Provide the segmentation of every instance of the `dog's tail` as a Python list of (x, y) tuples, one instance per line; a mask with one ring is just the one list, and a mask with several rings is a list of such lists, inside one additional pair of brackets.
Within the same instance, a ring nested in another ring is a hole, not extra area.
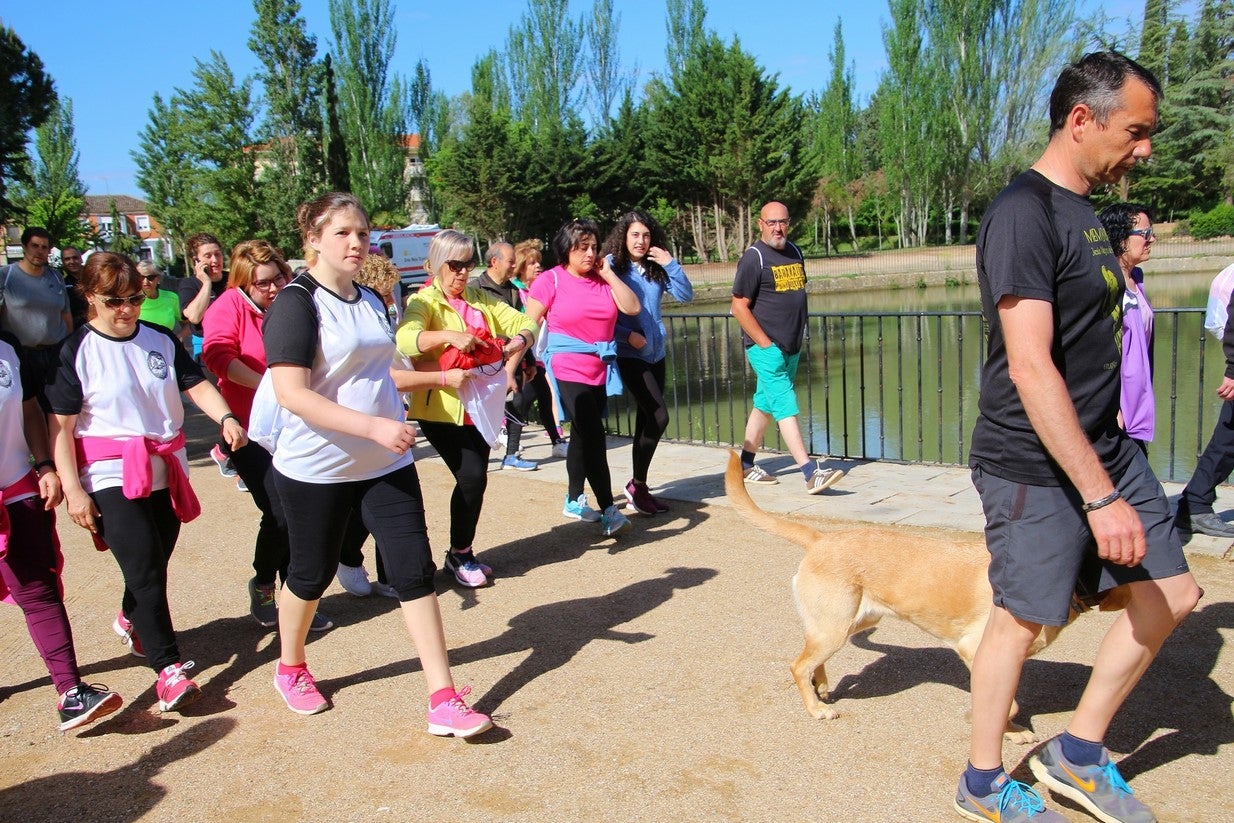
[(808, 526), (766, 512), (759, 508), (750, 496), (746, 488), (739, 454), (731, 451), (725, 475), (725, 484), (726, 492), (735, 509), (759, 528), (782, 537), (805, 548), (809, 547), (821, 537), (821, 532)]

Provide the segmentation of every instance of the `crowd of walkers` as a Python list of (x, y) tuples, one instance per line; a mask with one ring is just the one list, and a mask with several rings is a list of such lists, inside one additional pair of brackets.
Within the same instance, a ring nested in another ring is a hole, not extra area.
[[(608, 398), (628, 387), (637, 406), (633, 469), (624, 492), (631, 510), (648, 516), (669, 510), (648, 488), (649, 465), (667, 422), (662, 297), (691, 300), (691, 286), (655, 220), (636, 211), (623, 215), (603, 245), (597, 224), (576, 218), (563, 225), (551, 243), (558, 265), (544, 271), (541, 242), (494, 243), (478, 278), (475, 239), (454, 230), (442, 230), (431, 241), (425, 265), (430, 279), (416, 294), (402, 295), (396, 267), (370, 250), (369, 216), (354, 195), (333, 192), (303, 205), (297, 215), (307, 265), (296, 274), (272, 244), (252, 239), (235, 245), (225, 272), (223, 245), (211, 234), (188, 239), (192, 275), (165, 289), (158, 269), (111, 252), (92, 252), (67, 287), (53, 268), (41, 315), (25, 321), (39, 339), (31, 345), (0, 331), (0, 432), (9, 444), (0, 459), (0, 597), (19, 605), (58, 693), (61, 731), (99, 720), (122, 707), (121, 695), (80, 678), (65, 604), (54, 510), (63, 501), (70, 519), (116, 560), (123, 583), (113, 627), (130, 653), (151, 665), (159, 710), (177, 711), (201, 694), (173, 627), (167, 570), (182, 525), (202, 514), (188, 477), (182, 396), (219, 425), (210, 456), (249, 493), (260, 514), (248, 587), (250, 613), (264, 627), (278, 626), (280, 646), (272, 683), (290, 710), (307, 716), (329, 708), (306, 662), (306, 635), (334, 625), (316, 606), (335, 575), (349, 592), (396, 597), (425, 675), (430, 733), (468, 737), (492, 726), (452, 680), (421, 488), (411, 449), (422, 433), (452, 472), (449, 538), (442, 565), (462, 587), (486, 586), (496, 572), (478, 559), (475, 542), (492, 449), (504, 443), (503, 469), (535, 470), (521, 455), (522, 430), (534, 406), (569, 479), (562, 515), (598, 524), (605, 537), (633, 528), (613, 494), (603, 426)], [(378, 580), (370, 584), (360, 547), (373, 536)], [(46, 263), (47, 235), (35, 229), (30, 244)]]

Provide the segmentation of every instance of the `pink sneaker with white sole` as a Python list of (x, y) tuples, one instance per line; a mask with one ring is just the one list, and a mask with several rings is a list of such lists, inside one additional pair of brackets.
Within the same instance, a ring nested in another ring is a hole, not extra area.
[(453, 736), (461, 738), (467, 738), (492, 728), (492, 723), (489, 717), (472, 709), (463, 699), (471, 690), (469, 686), (456, 691), (454, 697), (441, 703), (435, 708), (430, 708), (428, 712), (428, 733), (440, 736)]

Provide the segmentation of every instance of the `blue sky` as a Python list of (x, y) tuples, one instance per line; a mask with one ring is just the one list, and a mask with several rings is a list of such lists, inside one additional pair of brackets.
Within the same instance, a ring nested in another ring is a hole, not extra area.
[[(153, 93), (169, 97), (175, 88), (189, 87), (195, 58), (208, 59), (211, 48), (222, 52), (238, 77), (254, 72), (257, 63), (246, 45), (254, 15), (251, 0), (215, 0), (209, 3), (166, 2), (132, 6), (68, 0), (48, 4), (9, 2), (0, 16), (44, 62), (60, 94), (73, 99), (82, 177), (91, 194), (142, 194), (133, 179), (135, 168), (129, 152), (137, 147), (138, 133), (146, 124)], [(842, 20), (848, 62), (854, 66), (858, 94), (862, 100), (873, 91), (885, 66), (880, 28), (887, 17), (886, 2), (833, 5), (815, 0), (780, 0), (771, 3), (710, 0), (706, 24), (726, 41), (737, 35), (744, 49), (797, 94), (823, 88), (827, 82), (835, 21)], [(427, 60), (435, 88), (451, 95), (468, 90), (473, 61), (490, 48), (503, 49), (509, 27), (521, 17), (527, 6), (518, 0), (460, 0), (456, 3), (395, 1), (399, 41), (393, 71), (409, 76), (417, 60)], [(614, 0), (619, 15), (623, 68), (639, 77), (639, 85), (664, 65), (665, 0)], [(302, 0), (302, 15), (318, 41), (319, 56), (331, 47), (327, 0)], [(1114, 0), (1101, 4), (1112, 19), (1138, 18), (1143, 0)], [(570, 0), (575, 17), (591, 7), (591, 0)], [(1081, 0), (1081, 8), (1095, 7), (1100, 0)]]

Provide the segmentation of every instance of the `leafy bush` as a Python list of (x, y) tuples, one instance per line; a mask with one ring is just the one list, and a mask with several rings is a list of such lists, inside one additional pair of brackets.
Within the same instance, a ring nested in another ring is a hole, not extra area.
[(1209, 239), (1220, 236), (1234, 235), (1234, 205), (1222, 203), (1214, 207), (1207, 212), (1192, 215), (1189, 222), (1191, 235), (1198, 239)]

